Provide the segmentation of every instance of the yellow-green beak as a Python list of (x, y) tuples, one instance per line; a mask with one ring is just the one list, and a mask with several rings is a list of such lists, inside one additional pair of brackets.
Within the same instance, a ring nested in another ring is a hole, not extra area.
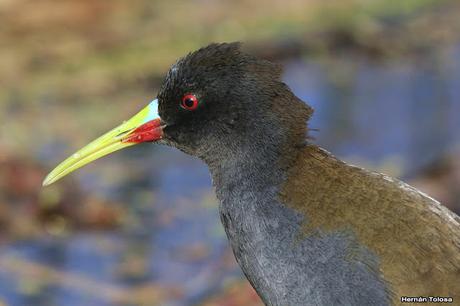
[(146, 107), (130, 119), (95, 140), (75, 153), (60, 164), (51, 172), (47, 176), (43, 182), (43, 186), (47, 186), (55, 182), (68, 174), (89, 163), (113, 152), (139, 143), (156, 141), (162, 138), (162, 125), (161, 120), (158, 114), (158, 100), (156, 99)]

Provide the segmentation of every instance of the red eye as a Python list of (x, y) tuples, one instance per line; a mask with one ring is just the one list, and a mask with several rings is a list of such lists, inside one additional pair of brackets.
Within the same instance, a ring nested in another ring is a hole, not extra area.
[(187, 110), (195, 110), (198, 106), (198, 100), (195, 95), (191, 94), (187, 94), (182, 98), (181, 107)]

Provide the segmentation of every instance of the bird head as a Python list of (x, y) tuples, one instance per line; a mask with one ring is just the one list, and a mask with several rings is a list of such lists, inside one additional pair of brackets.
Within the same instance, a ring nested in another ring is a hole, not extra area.
[(280, 67), (268, 61), (257, 58), (241, 51), (239, 43), (210, 44), (178, 60), (169, 70), (155, 99), (136, 115), (79, 150), (55, 168), (45, 179), (43, 185), (49, 185), (73, 171), (101, 157), (121, 149), (145, 142), (157, 142), (175, 147), (189, 154), (199, 157), (209, 164), (241, 153), (255, 150), (275, 148), (286, 142), (304, 142), (306, 131), (306, 122), (313, 110), (298, 99), (280, 79), (281, 71)]

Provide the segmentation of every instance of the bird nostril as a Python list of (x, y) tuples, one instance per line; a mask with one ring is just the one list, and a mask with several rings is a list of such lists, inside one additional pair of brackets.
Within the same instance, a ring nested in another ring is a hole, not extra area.
[(126, 130), (126, 131), (121, 132), (115, 136), (115, 137), (119, 138), (126, 135), (129, 131), (130, 133), (130, 130)]

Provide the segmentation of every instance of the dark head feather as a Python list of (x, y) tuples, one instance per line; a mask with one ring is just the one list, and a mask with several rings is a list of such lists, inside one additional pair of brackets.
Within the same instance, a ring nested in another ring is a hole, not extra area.
[[(281, 79), (281, 66), (242, 52), (240, 43), (213, 44), (190, 53), (176, 62), (169, 71), (158, 95), (160, 116), (169, 125), (165, 130), (166, 140), (171, 144), (189, 153), (210, 161), (214, 155), (230, 155), (244, 147), (248, 149), (248, 143), (258, 143), (264, 147), (279, 146), (283, 147), (304, 145), (307, 132), (306, 123), (312, 113), (312, 109), (296, 97)], [(183, 96), (189, 93), (196, 95), (200, 103), (198, 109), (191, 112), (178, 107)]]

